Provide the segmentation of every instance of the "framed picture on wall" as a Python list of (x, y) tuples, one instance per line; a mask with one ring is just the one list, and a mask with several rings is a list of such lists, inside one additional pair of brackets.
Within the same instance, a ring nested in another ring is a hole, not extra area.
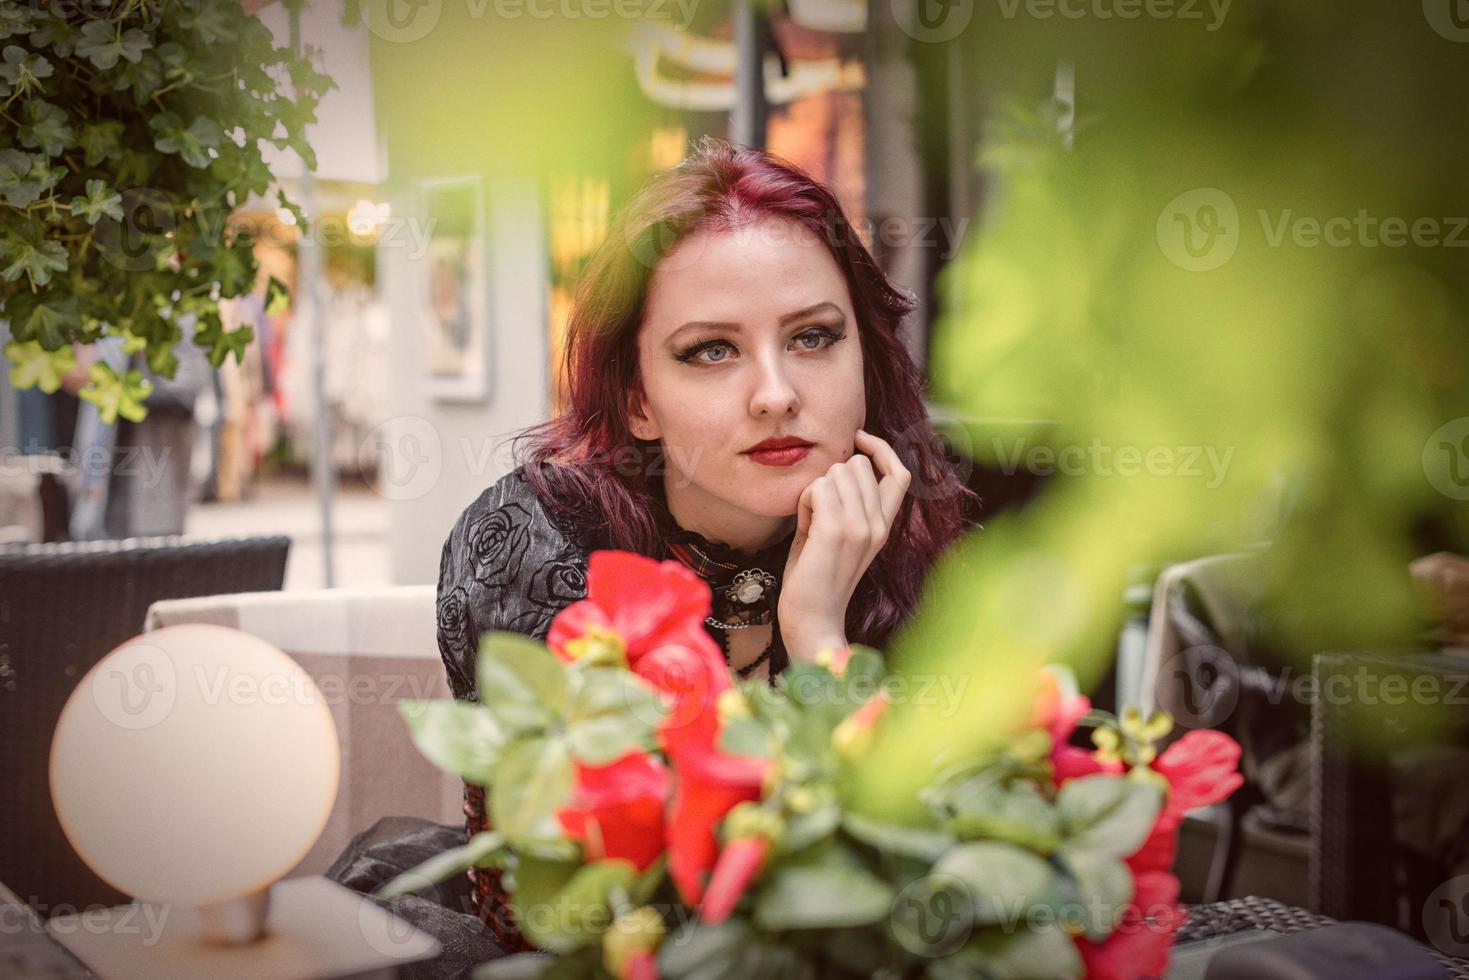
[(425, 391), (431, 398), (449, 401), (482, 401), (488, 396), (489, 346), (488, 301), (486, 282), (483, 183), (478, 176), (427, 179), (417, 183), (425, 225), (423, 330), (425, 335)]

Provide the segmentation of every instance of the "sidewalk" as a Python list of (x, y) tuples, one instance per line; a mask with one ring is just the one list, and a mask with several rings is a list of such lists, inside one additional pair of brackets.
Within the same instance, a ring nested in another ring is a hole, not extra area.
[[(285, 576), (284, 589), (311, 589), (325, 587), (320, 505), (316, 492), (308, 481), (298, 478), (276, 477), (258, 483), (254, 498), (236, 503), (197, 503), (189, 512), (186, 531), (190, 536), (215, 537), (286, 533), (292, 540)], [(387, 502), (360, 483), (337, 484), (332, 499), (335, 586), (391, 585), (388, 548), (386, 540)]]

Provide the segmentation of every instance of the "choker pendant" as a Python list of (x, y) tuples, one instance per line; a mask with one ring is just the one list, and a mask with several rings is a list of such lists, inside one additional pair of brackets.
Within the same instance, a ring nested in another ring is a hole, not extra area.
[(771, 573), (759, 568), (745, 569), (737, 574), (724, 593), (727, 599), (746, 605), (751, 605), (761, 600), (769, 590), (773, 589), (776, 583), (775, 577)]

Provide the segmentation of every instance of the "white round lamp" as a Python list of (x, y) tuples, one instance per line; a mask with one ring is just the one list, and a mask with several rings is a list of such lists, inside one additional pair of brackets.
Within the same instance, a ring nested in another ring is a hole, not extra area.
[(340, 772), (340, 749), (329, 709), (311, 678), (288, 656), (259, 638), (217, 625), (178, 625), (134, 637), (106, 656), (83, 678), (62, 711), (51, 747), (50, 776), (55, 808), (63, 830), (78, 854), (100, 877), (127, 894), (147, 902), (197, 907), (205, 938), (231, 942), (253, 941), (263, 929), (270, 886), (300, 861), (321, 834), (335, 800)]

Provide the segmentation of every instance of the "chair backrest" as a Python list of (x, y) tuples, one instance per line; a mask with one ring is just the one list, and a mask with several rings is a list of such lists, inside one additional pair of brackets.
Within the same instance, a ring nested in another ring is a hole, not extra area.
[[(1320, 653), (1313, 658), (1312, 751), (1312, 851), (1310, 871), (1313, 906), (1326, 915), (1381, 923), (1409, 933), (1450, 953), (1462, 949), (1469, 850), (1464, 845), (1464, 828), (1469, 825), (1469, 796), (1462, 789), (1469, 766), (1469, 657), (1460, 652), (1386, 652), (1378, 653)], [(1450, 934), (1455, 951), (1443, 945)]]
[(50, 743), (62, 708), (81, 678), (106, 654), (142, 631), (148, 607), (161, 599), (281, 588), (290, 541), (285, 535), (206, 541), (172, 537), (66, 544), (33, 544), (0, 548), (0, 761), (3, 803), (0, 807), (0, 880), (44, 917), (91, 904), (115, 904), (124, 897), (100, 879), (74, 854), (57, 821), (50, 795), (48, 773)]
[(156, 604), (147, 616), (149, 630), (186, 623), (207, 623), (235, 628), (263, 639), (290, 655), (313, 679), (332, 713), (341, 747), (342, 775), (336, 800), (322, 835), (290, 875), (323, 873), (356, 834), (384, 816), (414, 816), (448, 824), (462, 824), (462, 781), (440, 770), (418, 752), (398, 711), (399, 701), (451, 697), (436, 640), (436, 602), (434, 585), (355, 589), (306, 590), (177, 600)]

